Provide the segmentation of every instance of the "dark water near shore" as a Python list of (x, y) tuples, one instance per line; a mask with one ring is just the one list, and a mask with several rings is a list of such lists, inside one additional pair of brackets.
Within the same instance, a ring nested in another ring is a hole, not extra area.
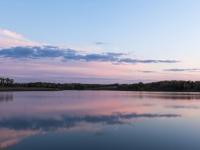
[(51, 91), (47, 92), (0, 92), (0, 149), (17, 150), (84, 150), (162, 150), (200, 150), (200, 93), (196, 93), (142, 92), (103, 91)]

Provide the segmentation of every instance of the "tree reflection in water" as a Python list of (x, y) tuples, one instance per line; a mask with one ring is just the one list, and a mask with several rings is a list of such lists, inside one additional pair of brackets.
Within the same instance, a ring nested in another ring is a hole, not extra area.
[(0, 93), (0, 104), (2, 102), (6, 102), (13, 101), (13, 93), (11, 92), (4, 92)]

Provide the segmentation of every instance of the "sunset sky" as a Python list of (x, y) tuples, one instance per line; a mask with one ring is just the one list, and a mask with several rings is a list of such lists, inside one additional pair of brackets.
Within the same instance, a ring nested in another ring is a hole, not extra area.
[(46, 81), (55, 82), (107, 83), (115, 83), (148, 82), (162, 80), (200, 80), (200, 0), (96, 0), (58, 0), (54, 1), (46, 0), (0, 0), (0, 76), (10, 77), (19, 82)]

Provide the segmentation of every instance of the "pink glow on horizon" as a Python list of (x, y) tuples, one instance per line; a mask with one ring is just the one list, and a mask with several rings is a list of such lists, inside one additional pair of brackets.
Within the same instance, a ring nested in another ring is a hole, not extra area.
[[(43, 79), (50, 81), (54, 78), (62, 78), (63, 82), (67, 82), (66, 79), (71, 77), (76, 78), (102, 78), (128, 80), (154, 81), (165, 80), (200, 80), (199, 72), (191, 72), (186, 73), (178, 72), (169, 72), (159, 71), (147, 73), (140, 72), (140, 70), (150, 70), (150, 66), (143, 64), (114, 64), (106, 62), (91, 62), (77, 61), (79, 62), (73, 61), (65, 62), (58, 60), (52, 60), (48, 59), (44, 60), (28, 60), (30, 61), (23, 60), (19, 60), (0, 58), (1, 66), (1, 76), (7, 76), (12, 77), (17, 79), (18, 77), (23, 78), (36, 78), (36, 80)], [(160, 69), (155, 67), (151, 69), (157, 70)]]

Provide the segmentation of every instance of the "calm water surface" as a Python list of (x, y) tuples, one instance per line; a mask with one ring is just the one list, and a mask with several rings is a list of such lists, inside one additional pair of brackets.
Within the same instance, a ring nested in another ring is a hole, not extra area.
[(58, 91), (54, 92), (0, 92), (0, 149), (9, 150), (87, 150), (180, 150), (200, 150), (200, 93), (168, 93), (156, 92), (152, 93), (148, 92), (90, 91)]

